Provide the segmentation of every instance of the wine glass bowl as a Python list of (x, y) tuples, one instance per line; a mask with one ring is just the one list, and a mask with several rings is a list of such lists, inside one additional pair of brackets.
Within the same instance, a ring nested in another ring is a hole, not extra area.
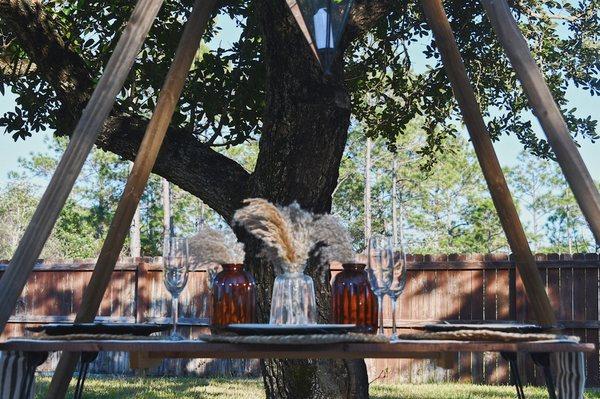
[(188, 242), (187, 238), (171, 237), (166, 237), (164, 243), (163, 251), (164, 283), (172, 298), (172, 308), (173, 330), (170, 339), (175, 340), (180, 340), (184, 338), (177, 332), (178, 310), (178, 300), (181, 293), (187, 284), (189, 268), (189, 257)]
[[(165, 272), (164, 283), (167, 289), (172, 296), (178, 297), (186, 286), (188, 278), (188, 274), (187, 269), (183, 266), (179, 265), (177, 266), (171, 266), (165, 267)], [(174, 260), (171, 262), (179, 262), (178, 260)]]
[(388, 293), (391, 282), (394, 259), (392, 243), (391, 237), (382, 235), (375, 235), (370, 238), (367, 253), (367, 273), (371, 287), (378, 300), (378, 309), (379, 323), (378, 334), (384, 335), (383, 322), (383, 297)]

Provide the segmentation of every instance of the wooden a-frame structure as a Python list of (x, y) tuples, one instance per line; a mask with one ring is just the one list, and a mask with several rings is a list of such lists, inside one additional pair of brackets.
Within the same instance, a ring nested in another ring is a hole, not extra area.
[[(40, 202), (8, 267), (0, 280), (0, 332), (5, 327), (38, 257), (87, 158), (164, 0), (138, 0), (130, 19), (77, 125), (67, 148)], [(76, 322), (92, 322), (96, 315), (128, 232), (134, 214), (156, 159), (205, 29), (216, 4), (216, 0), (196, 0), (160, 94), (155, 110), (147, 128), (90, 281), (84, 292), (81, 306), (76, 317)], [(426, 17), (435, 38), (445, 68), (503, 228), (514, 256), (537, 322), (544, 325), (555, 325), (556, 319), (490, 138), (441, 0), (421, 0)], [(505, 0), (481, 0), (484, 9), (519, 78), (568, 182), (598, 244), (600, 244), (600, 196), (570, 134), (563, 118)], [(48, 395), (53, 398), (63, 397), (78, 359), (76, 354), (64, 353), (55, 372)], [(294, 0), (285, 0), (298, 21), (298, 6)], [(302, 22), (300, 28), (306, 35), (306, 27)]]

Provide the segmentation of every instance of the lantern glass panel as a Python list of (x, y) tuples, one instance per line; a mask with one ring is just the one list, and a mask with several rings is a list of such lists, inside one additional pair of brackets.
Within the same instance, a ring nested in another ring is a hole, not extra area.
[(298, 0), (297, 3), (299, 7), (306, 25), (316, 49), (321, 63), (325, 71), (329, 71), (332, 63), (335, 56), (353, 4), (353, 0)]

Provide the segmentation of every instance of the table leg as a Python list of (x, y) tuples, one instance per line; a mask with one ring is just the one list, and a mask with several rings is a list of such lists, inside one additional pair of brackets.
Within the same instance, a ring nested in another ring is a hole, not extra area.
[(536, 364), (542, 368), (546, 385), (550, 399), (557, 399), (556, 394), (556, 390), (552, 373), (550, 365), (550, 353), (531, 353), (532, 360)]
[(40, 365), (45, 362), (48, 356), (48, 352), (32, 352), (10, 351), (8, 352), (2, 352), (0, 358), (0, 399), (29, 399), (33, 397), (34, 391), (35, 370)]
[(74, 395), (74, 399), (81, 399), (83, 396), (83, 391), (84, 383), (88, 373), (89, 368), (89, 364), (97, 358), (99, 352), (82, 352), (80, 360), (79, 373), (75, 389)]
[(525, 399), (524, 391), (518, 368), (517, 361), (517, 352), (501, 352), (502, 357), (509, 362), (510, 371), (512, 379), (516, 389), (518, 399)]
[(580, 352), (555, 352), (550, 355), (550, 363), (554, 372), (553, 374), (555, 381), (556, 395), (558, 399), (583, 399), (585, 386), (585, 366), (584, 353)]

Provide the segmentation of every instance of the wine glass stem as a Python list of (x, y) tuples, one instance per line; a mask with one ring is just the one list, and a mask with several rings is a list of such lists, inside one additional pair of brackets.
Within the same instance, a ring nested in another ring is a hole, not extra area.
[(392, 299), (392, 339), (396, 339), (398, 338), (397, 333), (397, 321), (396, 317), (397, 305), (397, 297), (393, 296), (395, 297), (390, 298)]
[(173, 296), (172, 298), (172, 302), (173, 322), (173, 335), (177, 334), (178, 311), (178, 296)]
[(378, 306), (379, 330), (378, 334), (383, 335), (384, 335), (383, 316), (383, 296), (378, 296)]

